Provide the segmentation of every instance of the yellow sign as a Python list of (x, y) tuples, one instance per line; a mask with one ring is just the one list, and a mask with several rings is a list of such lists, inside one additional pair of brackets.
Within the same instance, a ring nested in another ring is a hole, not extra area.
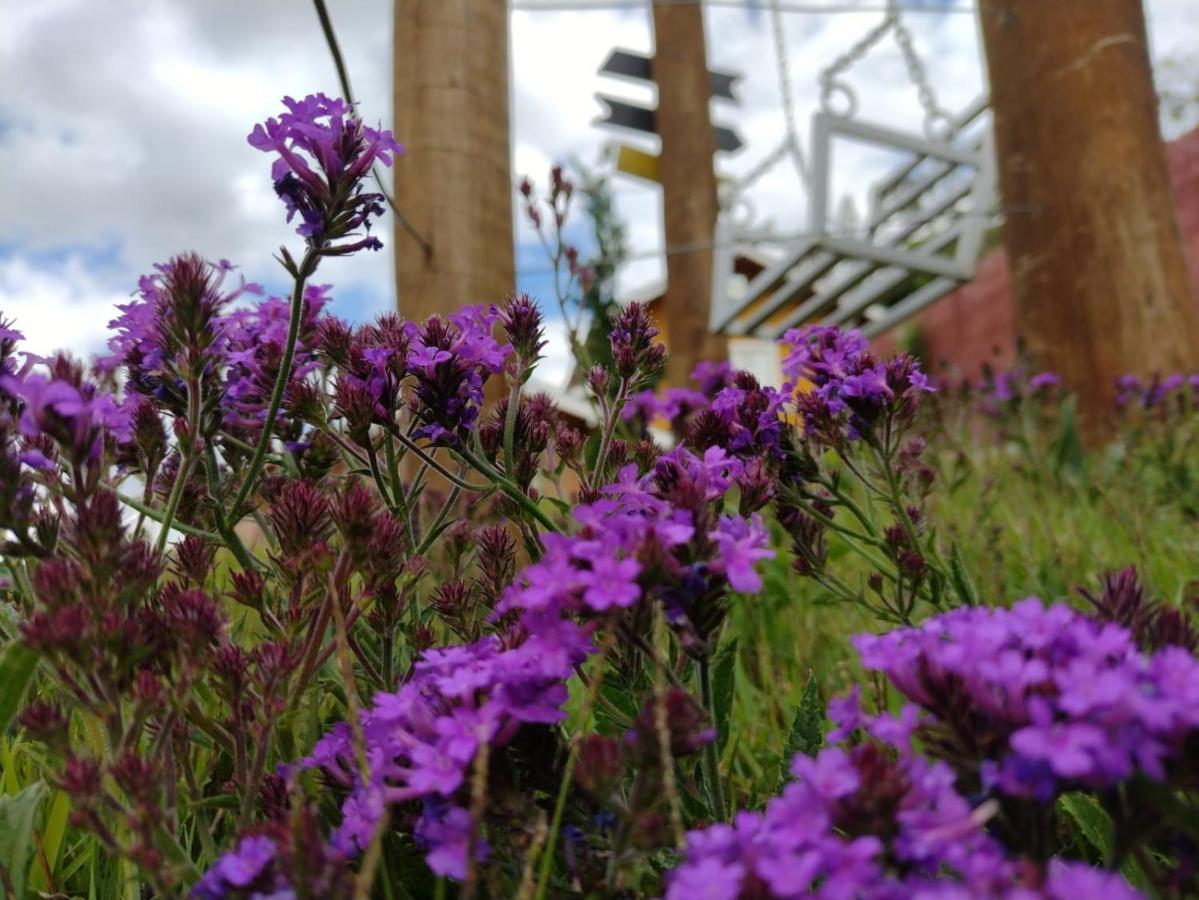
[(619, 145), (617, 154), (616, 167), (619, 171), (660, 184), (660, 157), (656, 154), (640, 150), (627, 145)]

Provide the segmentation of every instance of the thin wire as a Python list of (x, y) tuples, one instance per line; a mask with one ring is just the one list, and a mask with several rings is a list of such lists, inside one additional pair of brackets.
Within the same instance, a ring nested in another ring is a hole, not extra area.
[[(768, 9), (767, 0), (510, 0), (509, 10), (523, 12), (570, 11), (594, 11), (644, 8), (648, 6), (695, 5), (761, 11)], [(888, 8), (885, 4), (860, 5), (853, 3), (836, 3), (780, 2), (780, 12), (807, 14), (853, 14), (887, 12)], [(973, 6), (940, 6), (932, 4), (914, 4), (900, 7), (903, 12), (938, 14), (975, 14), (979, 11)]]
[[(668, 245), (662, 248), (631, 252), (622, 256), (625, 262), (638, 261), (706, 251), (764, 244), (779, 246), (787, 246), (813, 239), (826, 238), (869, 238), (872, 230), (863, 226), (858, 228), (833, 231), (799, 231), (770, 235), (751, 235), (723, 241), (707, 240)], [(999, 208), (985, 211), (969, 211), (958, 214), (957, 219), (1028, 213), (1034, 210), (1031, 206)], [(518, 267), (518, 275), (524, 277), (551, 275), (555, 272), (551, 267), (527, 269)]]
[[(317, 15), (334, 63), (345, 100), (352, 106), (354, 102), (349, 76), (324, 0), (314, 0)], [(377, 166), (372, 165), (372, 174), (380, 191), (402, 229), (420, 245), (427, 260), (432, 256), (433, 246), (407, 219), (394, 200), (384, 183)]]

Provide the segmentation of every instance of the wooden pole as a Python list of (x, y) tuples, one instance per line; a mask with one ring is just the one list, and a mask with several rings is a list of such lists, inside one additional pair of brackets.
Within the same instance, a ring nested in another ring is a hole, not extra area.
[(1186, 265), (1159, 125), (1141, 0), (980, 0), (979, 8), (989, 71), (1001, 191), (1006, 212), (1004, 238), (1010, 257), (1017, 330), (1038, 365), (1055, 370), (1079, 396), (1084, 427), (1090, 436), (1101, 436), (1110, 422), (1115, 378), (1125, 373), (1193, 371), (1199, 354), (1199, 317), (1189, 290)]
[(406, 151), (395, 167), (396, 204), (431, 246), (430, 254), (398, 226), (395, 234), (397, 303), (405, 317), (418, 321), (434, 313), (447, 314), (466, 304), (499, 302), (513, 289), (515, 280), (509, 128), (509, 63), (507, 0), (396, 0), (394, 16), (394, 132)]
[(657, 128), (661, 138), (660, 174), (663, 193), (665, 242), (674, 251), (667, 254), (667, 288), (661, 317), (670, 354), (666, 382), (676, 386), (685, 384), (694, 366), (701, 361), (723, 359), (728, 355), (725, 338), (708, 333), (712, 270), (712, 242), (718, 210), (713, 159), (716, 147), (709, 112), (709, 87), (702, 8), (698, 3), (653, 4), (653, 15), (656, 49), (652, 67), (658, 89)]

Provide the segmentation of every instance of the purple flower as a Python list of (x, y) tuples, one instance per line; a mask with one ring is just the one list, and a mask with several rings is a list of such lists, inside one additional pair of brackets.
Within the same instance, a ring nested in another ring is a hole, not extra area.
[(933, 387), (912, 357), (900, 356), (885, 363), (871, 355), (867, 340), (857, 331), (843, 331), (833, 326), (808, 326), (787, 331), (780, 342), (789, 349), (781, 365), (788, 381), (784, 389), (791, 394), (798, 393), (796, 402), (807, 433), (828, 444), (839, 445), (846, 440), (857, 440), (871, 432), (877, 422), (886, 416), (910, 416), (920, 401), (921, 394), (932, 391)]
[(707, 535), (716, 543), (719, 551), (711, 563), (712, 571), (724, 573), (733, 589), (746, 593), (753, 593), (761, 590), (762, 582), (754, 567), (755, 562), (764, 559), (773, 559), (776, 553), (768, 547), (769, 535), (759, 515), (754, 514), (750, 520), (737, 516), (721, 516), (718, 527)]
[[(424, 811), (416, 826), (415, 837), (426, 853), (426, 860), (430, 868), (435, 874), (460, 880), (466, 876), (470, 829), (470, 812), (464, 808), (437, 803), (427, 803)], [(481, 861), (486, 858), (486, 845), (481, 839), (476, 842), (476, 853)]]
[[(1048, 607), (1033, 597), (1010, 609), (959, 609), (932, 619), (919, 628), (903, 629), (881, 636), (861, 635), (854, 641), (865, 667), (883, 672), (902, 693), (934, 716), (941, 747), (990, 748), (988, 757), (951, 757), (956, 764), (984, 769), (990, 781), (1005, 793), (1049, 799), (1062, 789), (1107, 787), (1140, 771), (1161, 779), (1166, 761), (1179, 757), (1199, 725), (1199, 713), (1191, 711), (1199, 693), (1199, 661), (1181, 648), (1169, 646), (1148, 657), (1139, 651), (1126, 628), (1093, 620), (1060, 604)], [(958, 714), (964, 703), (972, 710), (968, 719)]]
[(242, 839), (234, 850), (222, 856), (205, 874), (193, 889), (192, 896), (201, 900), (220, 900), (234, 892), (248, 888), (265, 873), (275, 859), (277, 848), (274, 840), (261, 836), (249, 836)]
[(254, 127), (247, 139), (253, 148), (278, 154), (271, 171), (277, 193), (286, 205), (289, 223), (298, 213), (301, 220), (296, 232), (327, 252), (344, 255), (364, 248), (378, 249), (382, 243), (370, 235), (345, 244), (331, 245), (333, 241), (353, 236), (360, 228), (369, 233), (372, 218), (383, 213), (383, 194), (362, 192), (362, 180), (376, 161), (389, 167), (393, 155), (403, 151), (390, 132), (366, 127), (343, 100), (315, 94), (298, 101), (286, 96), (282, 102), (288, 111)]
[(405, 328), (410, 347), (407, 359), (408, 371), (416, 380), (413, 408), (424, 424), (416, 434), (434, 443), (453, 444), (460, 442), (476, 422), (483, 402), (483, 390), (486, 379), (502, 371), (505, 359), (512, 348), (498, 344), (492, 335), (492, 329), (500, 315), (495, 309), (488, 310), (481, 306), (467, 306), (447, 320), (437, 316), (430, 317), (421, 327), (407, 322)]
[[(25, 438), (35, 439), (47, 434), (76, 462), (99, 460), (104, 435), (108, 434), (119, 440), (129, 440), (132, 426), (129, 409), (120, 406), (111, 395), (99, 392), (93, 384), (85, 383), (77, 386), (65, 380), (36, 373), (22, 375), (0, 374), (0, 396), (6, 396), (19, 403), (18, 429)], [(44, 456), (38, 451), (32, 451), (25, 462), (43, 467)]]
[(1061, 379), (1055, 372), (1045, 371), (1033, 375), (1029, 380), (1029, 386), (1032, 390), (1037, 391), (1047, 390), (1058, 387), (1061, 383)]

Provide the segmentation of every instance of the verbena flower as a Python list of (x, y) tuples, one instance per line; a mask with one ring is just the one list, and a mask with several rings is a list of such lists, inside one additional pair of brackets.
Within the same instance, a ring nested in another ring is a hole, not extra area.
[[(66, 458), (78, 464), (85, 461), (98, 462), (106, 434), (118, 440), (128, 440), (133, 435), (130, 410), (118, 403), (114, 397), (101, 391), (91, 383), (56, 377), (55, 373), (26, 372), (0, 375), (0, 399), (6, 399), (18, 406), (19, 411), (16, 422), (19, 433), (28, 440), (34, 441), (44, 436), (53, 440), (63, 451)], [(51, 463), (41, 451), (29, 450), (22, 457), (22, 462), (36, 468), (45, 468)]]
[(911, 896), (934, 898), (1008, 898), (1139, 897), (1118, 875), (1055, 859), (1045, 869), (1009, 855), (984, 829), (988, 811), (974, 808), (955, 788), (955, 774), (944, 762), (927, 760), (913, 749), (911, 735), (918, 716), (911, 706), (900, 716), (862, 717), (855, 702), (830, 707), (830, 714), (842, 727), (829, 738), (839, 739), (861, 729), (868, 737), (853, 747), (829, 746), (813, 757), (799, 754), (791, 761), (792, 782), (760, 812), (742, 811), (731, 822), (688, 832), (682, 863), (668, 875), (667, 900), (818, 896), (890, 900)]
[(799, 391), (796, 402), (808, 433), (832, 445), (872, 436), (875, 425), (886, 416), (910, 416), (919, 403), (921, 394), (935, 390), (912, 357), (901, 355), (889, 361), (880, 361), (870, 353), (868, 341), (857, 331), (844, 331), (834, 326), (805, 326), (785, 333), (780, 342), (789, 350), (781, 365), (788, 382), (784, 388), (793, 393)]
[[(253, 431), (260, 429), (265, 419), (286, 344), (290, 317), (289, 301), (269, 296), (253, 306), (238, 308), (227, 315), (222, 325), (222, 360), (227, 366), (221, 405), (230, 424)], [(330, 285), (308, 285), (304, 292), (300, 323), (288, 385), (290, 391), (284, 394), (284, 406), (299, 384), (319, 367), (315, 345), (325, 306), (330, 302)]]
[[(326, 253), (345, 255), (361, 249), (380, 249), (382, 242), (369, 234), (372, 219), (384, 213), (383, 194), (363, 192), (362, 181), (375, 162), (390, 166), (393, 156), (403, 151), (390, 132), (366, 127), (345, 101), (317, 93), (299, 100), (283, 97), (286, 112), (254, 127), (247, 140), (253, 148), (278, 155), (271, 169), (275, 190), (287, 208), (289, 222), (299, 214), (297, 232)], [(367, 235), (338, 245), (333, 242), (355, 237), (359, 230)]]
[(854, 640), (866, 668), (883, 672), (904, 695), (936, 717), (928, 736), (935, 751), (966, 771), (979, 772), (984, 785), (1008, 794), (1046, 799), (1073, 787), (1104, 788), (1140, 772), (1164, 781), (1171, 761), (1178, 759), (1188, 738), (1199, 728), (1199, 661), (1180, 647), (1167, 647), (1148, 657), (1139, 651), (1127, 629), (1098, 622), (1059, 604), (1047, 607), (1033, 597), (1009, 609), (961, 609), (936, 617), (917, 629), (903, 629), (880, 636), (863, 635)]
[(445, 319), (433, 315), (422, 326), (407, 322), (405, 329), (409, 344), (407, 367), (415, 382), (413, 409), (423, 424), (416, 434), (434, 443), (455, 444), (462, 440), (476, 422), (483, 402), (483, 387), (488, 377), (500, 373), (512, 348), (498, 344), (491, 332), (500, 315), (495, 308), (487, 309), (480, 305), (467, 307)]

